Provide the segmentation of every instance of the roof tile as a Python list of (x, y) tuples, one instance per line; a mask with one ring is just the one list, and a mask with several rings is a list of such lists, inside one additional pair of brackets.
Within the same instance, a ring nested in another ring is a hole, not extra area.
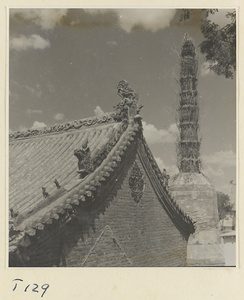
[[(59, 220), (59, 214), (63, 214), (68, 210), (73, 210), (72, 205), (78, 205), (82, 202), (85, 202), (87, 198), (94, 200), (93, 192), (109, 177), (122, 159), (128, 146), (135, 140), (136, 133), (141, 127), (136, 124), (128, 125), (127, 130), (122, 122), (117, 124), (110, 115), (99, 120), (96, 118), (80, 121), (74, 121), (62, 126), (46, 128), (38, 136), (38, 131), (33, 131), (27, 132), (24, 136), (17, 134), (13, 136), (10, 142), (10, 205), (15, 207), (21, 214), (29, 217), (24, 222), (26, 232), (30, 235), (35, 235), (36, 231), (33, 227), (43, 231), (45, 224), (52, 224), (53, 219)], [(74, 150), (81, 148), (87, 140), (91, 153), (91, 159), (98, 164), (93, 172), (82, 179), (78, 179), (78, 165), (77, 159), (74, 155)], [(151, 152), (145, 147), (155, 172), (160, 180), (161, 173), (152, 158)], [(58, 190), (54, 182), (55, 178), (58, 181), (62, 189)], [(48, 197), (42, 193), (42, 187), (45, 187)], [(179, 210), (172, 200), (175, 210)]]

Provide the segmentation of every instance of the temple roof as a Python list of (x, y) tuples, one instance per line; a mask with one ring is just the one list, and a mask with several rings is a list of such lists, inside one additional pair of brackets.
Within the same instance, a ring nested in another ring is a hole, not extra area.
[[(11, 135), (9, 149), (10, 154), (9, 165), (9, 205), (25, 217), (31, 214), (37, 205), (48, 202), (43, 198), (42, 187), (45, 187), (50, 197), (54, 198), (60, 197), (64, 192), (69, 190), (79, 183), (77, 172), (77, 159), (74, 155), (74, 150), (78, 148), (87, 140), (91, 153), (91, 158), (98, 160), (98, 158), (103, 159), (102, 155), (111, 144), (111, 140), (114, 144), (118, 140), (123, 131), (121, 122), (114, 122), (110, 114), (100, 119), (96, 118), (77, 121), (70, 123), (52, 127), (50, 129), (36, 130), (29, 134), (27, 132), (20, 135)], [(56, 178), (61, 188), (58, 190), (54, 182)], [(75, 129), (73, 124), (77, 124)]]
[[(24, 132), (16, 132), (10, 135), (9, 140), (9, 207), (16, 216), (9, 219), (11, 232), (10, 237), (10, 251), (14, 251), (19, 244), (27, 237), (36, 235), (38, 231), (45, 229), (45, 225), (51, 225), (53, 221), (59, 219), (66, 214), (68, 217), (65, 222), (67, 222), (72, 214), (73, 208), (88, 200), (94, 201), (94, 195), (98, 187), (102, 185), (116, 170), (118, 164), (123, 163), (132, 146), (136, 147), (139, 155), (144, 162), (144, 166), (147, 170), (162, 205), (178, 228), (185, 227), (189, 234), (195, 230), (190, 218), (184, 214), (162, 184), (163, 176), (143, 136), (143, 131), (137, 101), (133, 99), (123, 99), (115, 112), (106, 114), (99, 118), (95, 117), (66, 123)], [(74, 150), (79, 149), (84, 142), (90, 150), (90, 159), (94, 168), (83, 179), (78, 176), (77, 158), (74, 154)]]

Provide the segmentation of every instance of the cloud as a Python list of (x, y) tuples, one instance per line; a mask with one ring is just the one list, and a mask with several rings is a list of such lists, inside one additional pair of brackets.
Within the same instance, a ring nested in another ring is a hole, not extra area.
[(41, 110), (31, 109), (27, 109), (27, 113), (30, 114), (41, 114), (44, 112)]
[(112, 41), (107, 41), (107, 45), (113, 46), (117, 46), (118, 44), (118, 42), (114, 40), (110, 40)]
[(117, 19), (118, 24), (122, 29), (128, 33), (130, 32), (137, 26), (150, 31), (155, 32), (161, 29), (168, 27), (176, 12), (176, 10), (172, 9), (117, 9), (113, 10), (105, 9), (85, 9), (84, 11), (92, 15), (105, 14), (109, 12), (113, 12)]
[(56, 90), (55, 89), (54, 85), (49, 82), (46, 84), (46, 87), (49, 93), (51, 93), (51, 94), (55, 93)]
[(161, 158), (157, 157), (155, 157), (155, 159), (161, 171), (162, 170), (166, 168), (166, 166), (164, 162)]
[[(137, 26), (141, 27), (145, 30), (149, 30), (153, 32), (168, 27), (176, 12), (176, 10), (172, 9), (84, 9), (83, 11), (87, 14), (89, 14), (95, 17), (98, 15), (110, 14), (110, 20), (112, 20), (112, 14), (117, 20), (118, 25), (124, 30), (129, 33)], [(10, 17), (13, 18), (20, 17), (25, 20), (30, 21), (41, 27), (42, 29), (47, 30), (52, 29), (61, 23), (64, 17), (67, 16), (68, 9), (10, 9)], [(82, 23), (84, 20), (79, 20), (76, 15), (76, 19), (70, 21), (70, 25), (74, 26)], [(105, 22), (102, 19), (101, 22)]]
[(94, 111), (96, 117), (100, 117), (104, 115), (105, 114), (101, 108), (100, 106), (96, 106), (95, 110)]
[(219, 167), (217, 168), (212, 167), (211, 165), (208, 165), (203, 167), (203, 173), (210, 178), (212, 178), (219, 177), (224, 175), (224, 173), (223, 169)]
[(12, 104), (18, 102), (20, 99), (20, 95), (14, 91), (10, 91), (9, 89), (9, 100), (11, 103)]
[(49, 47), (50, 47), (50, 42), (39, 35), (35, 34), (32, 35), (28, 37), (23, 35), (21, 35), (18, 37), (13, 37), (11, 38), (9, 43), (10, 49), (18, 51), (22, 51), (30, 49), (41, 50), (45, 49)]
[(144, 135), (148, 143), (152, 145), (152, 144), (167, 143), (171, 143), (175, 142), (177, 137), (178, 131), (177, 125), (175, 123), (171, 124), (167, 130), (163, 129), (158, 129), (153, 125), (152, 124), (148, 124), (144, 121), (142, 121), (144, 131)]
[(64, 114), (62, 113), (57, 113), (54, 117), (55, 120), (60, 121), (64, 119)]
[(111, 9), (97, 9), (87, 8), (89, 9), (84, 9), (85, 12), (92, 15), (103, 14), (105, 14), (111, 11)]
[(60, 23), (62, 19), (67, 13), (68, 9), (10, 9), (10, 15), (12, 18), (18, 16), (19, 16), (26, 20), (29, 20), (38, 25), (43, 29), (48, 30), (52, 29)]
[[(217, 190), (222, 192), (223, 193), (228, 194), (230, 197), (230, 184), (228, 183), (229, 184), (224, 184), (219, 186)], [(233, 201), (235, 201), (234, 199)]]
[(26, 131), (27, 129), (27, 127), (22, 125), (20, 125), (18, 129), (18, 131)]
[(232, 12), (235, 10), (233, 9), (220, 9), (214, 14), (209, 14), (208, 19), (213, 22), (217, 24), (221, 27), (223, 27), (230, 23), (231, 21), (231, 19), (226, 17), (226, 15), (228, 12)]
[(32, 126), (31, 129), (36, 129), (41, 128), (47, 126), (44, 122), (35, 121)]
[(201, 64), (200, 69), (200, 75), (203, 77), (210, 74), (214, 74), (214, 73), (210, 68), (210, 63), (208, 62), (203, 62), (205, 63)]
[(172, 9), (166, 9), (168, 10), (160, 9), (135, 9), (137, 10), (129, 9), (120, 9), (115, 11), (117, 13), (119, 25), (122, 29), (129, 33), (135, 26), (139, 26), (146, 30), (150, 31), (155, 32), (161, 29), (168, 27), (176, 12), (176, 10)]
[(71, 26), (75, 26), (80, 24), (80, 21), (76, 20), (78, 21), (71, 21), (70, 24)]
[(161, 171), (163, 171), (163, 169), (166, 169), (168, 175), (169, 174), (171, 176), (172, 176), (178, 173), (179, 172), (177, 167), (174, 165), (166, 165), (162, 159), (158, 157), (155, 157), (155, 159)]
[(202, 156), (203, 162), (207, 165), (214, 165), (214, 166), (218, 165), (221, 167), (232, 167), (236, 166), (236, 154), (231, 150), (227, 151), (219, 151), (209, 155), (204, 155)]
[(29, 93), (30, 94), (35, 97), (40, 98), (41, 98), (42, 94), (42, 92), (40, 84), (37, 84), (33, 87), (32, 87), (27, 84), (25, 84), (24, 87)]
[(203, 173), (206, 175), (214, 181), (216, 180), (214, 179), (218, 177), (222, 177), (226, 176), (226, 172), (225, 168), (234, 167), (236, 166), (236, 156), (234, 152), (230, 150), (228, 151), (219, 151), (209, 155), (202, 155), (203, 167)]

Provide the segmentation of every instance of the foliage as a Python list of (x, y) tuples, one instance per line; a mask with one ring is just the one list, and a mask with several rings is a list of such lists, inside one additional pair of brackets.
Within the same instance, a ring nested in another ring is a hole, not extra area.
[[(236, 11), (230, 12), (226, 14), (226, 18), (230, 18), (230, 23), (221, 28), (219, 25), (208, 19), (209, 14), (214, 14), (219, 10), (215, 9), (204, 9), (203, 12), (204, 12), (203, 17), (200, 28), (204, 38), (204, 41), (200, 45), (200, 49), (201, 53), (206, 55), (206, 59), (209, 63), (209, 69), (216, 73), (218, 75), (222, 75), (226, 78), (233, 78), (233, 75), (236, 69)], [(190, 18), (193, 11), (192, 9), (183, 9), (182, 13), (180, 17), (180, 21), (184, 21)]]
[(221, 192), (217, 192), (217, 199), (218, 207), (219, 219), (222, 220), (227, 216), (227, 215), (232, 213), (232, 210), (233, 204), (230, 203), (230, 199), (228, 195)]

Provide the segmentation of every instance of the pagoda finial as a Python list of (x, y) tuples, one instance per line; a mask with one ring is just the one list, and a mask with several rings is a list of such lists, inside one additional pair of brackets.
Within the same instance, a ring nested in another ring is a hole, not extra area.
[(185, 33), (184, 36), (184, 42), (187, 40), (189, 40), (189, 36), (188, 33)]
[(196, 56), (194, 43), (193, 42), (189, 35), (186, 33), (184, 36), (184, 38), (181, 52), (181, 56), (182, 58), (186, 57), (190, 57), (194, 58)]

